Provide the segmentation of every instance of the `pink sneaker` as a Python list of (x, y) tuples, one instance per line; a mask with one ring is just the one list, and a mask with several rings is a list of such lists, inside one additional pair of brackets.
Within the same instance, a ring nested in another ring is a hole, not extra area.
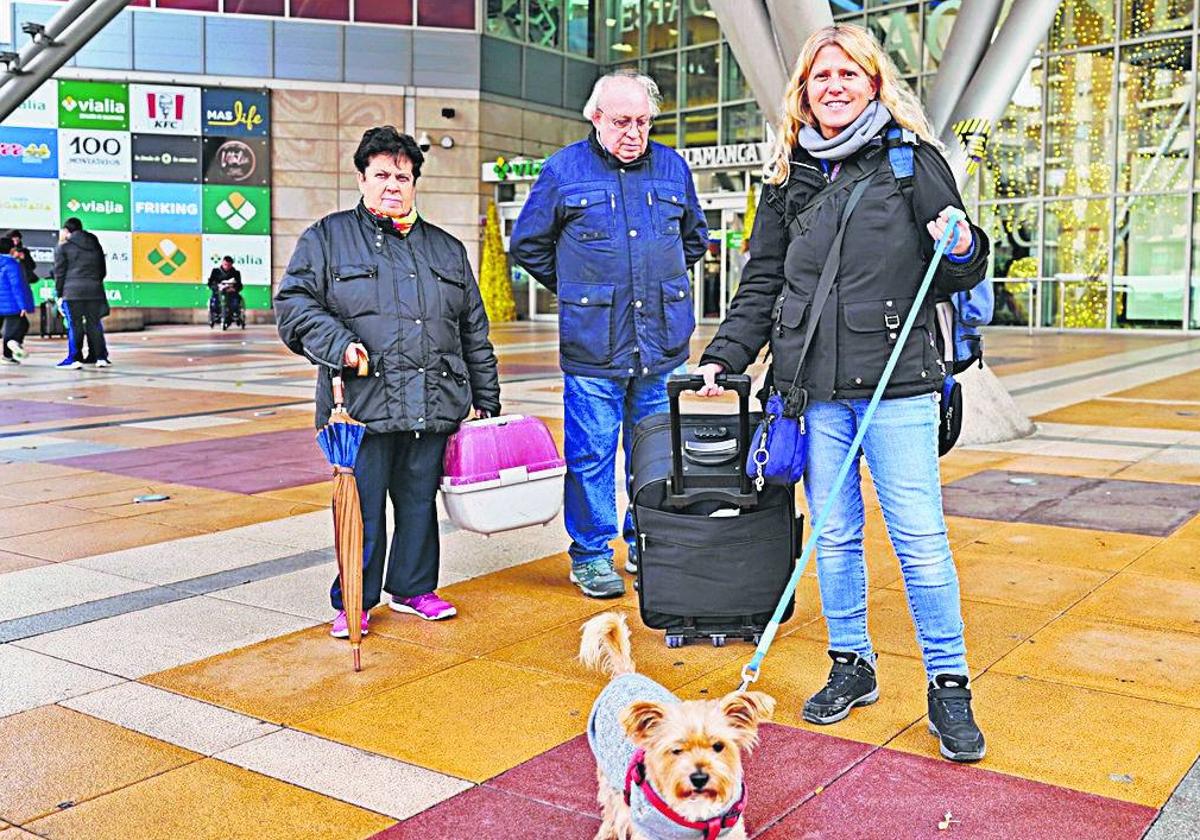
[[(330, 635), (335, 638), (344, 639), (349, 638), (348, 621), (346, 611), (340, 611), (332, 623)], [(362, 612), (361, 630), (363, 637), (369, 634), (369, 612)]]
[(393, 598), (390, 603), (390, 608), (397, 612), (413, 614), (423, 619), (431, 621), (440, 620), (455, 616), (457, 612), (455, 607), (432, 592), (409, 598), (399, 599)]

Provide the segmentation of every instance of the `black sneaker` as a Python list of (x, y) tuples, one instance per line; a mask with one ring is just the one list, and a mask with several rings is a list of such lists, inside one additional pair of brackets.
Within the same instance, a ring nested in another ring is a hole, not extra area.
[(928, 703), (929, 731), (939, 738), (940, 753), (950, 760), (963, 762), (978, 761), (985, 756), (985, 744), (984, 737), (974, 720), (971, 705), (971, 691), (967, 688), (968, 678), (962, 675), (940, 674), (928, 685)]
[(627, 544), (628, 551), (626, 560), (624, 566), (626, 573), (636, 576), (638, 571), (639, 555), (638, 549), (636, 544)]
[(875, 670), (871, 664), (856, 653), (829, 650), (828, 654), (834, 661), (826, 685), (804, 704), (802, 716), (805, 721), (821, 725), (834, 723), (847, 717), (852, 707), (869, 705), (877, 701), (879, 696)]

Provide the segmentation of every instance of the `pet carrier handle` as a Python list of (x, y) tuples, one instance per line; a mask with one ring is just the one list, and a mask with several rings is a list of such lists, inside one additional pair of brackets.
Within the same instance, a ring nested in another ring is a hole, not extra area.
[(944, 254), (950, 251), (958, 241), (957, 223), (965, 218), (963, 212), (957, 210), (950, 213), (946, 230), (936, 244), (934, 255), (929, 265), (855, 435), (836, 474), (826, 501), (813, 523), (812, 529), (773, 615), (764, 630), (754, 653), (741, 672), (741, 685), (739, 690), (744, 691), (758, 679), (762, 662), (775, 638), (788, 603), (793, 596), (826, 522), (838, 500), (838, 495), (851, 470), (877, 407), (886, 389), (933, 281), (933, 277)]
[[(679, 402), (680, 394), (686, 391), (696, 391), (705, 386), (704, 376), (697, 374), (669, 376), (667, 384), (670, 418), (670, 438), (672, 457), (671, 492), (676, 495), (683, 493), (683, 458), (682, 435)], [(743, 459), (748, 450), (750, 438), (749, 405), (751, 378), (744, 374), (719, 374), (716, 378), (717, 384), (735, 391), (739, 398), (739, 418), (738, 447), (739, 457)], [(751, 493), (750, 477), (743, 470), (738, 470), (741, 474), (741, 491), (745, 496)]]

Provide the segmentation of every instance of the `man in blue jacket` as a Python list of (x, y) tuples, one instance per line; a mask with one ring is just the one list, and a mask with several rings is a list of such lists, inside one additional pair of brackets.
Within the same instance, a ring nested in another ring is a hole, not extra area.
[[(666, 377), (689, 357), (689, 341), (695, 325), (689, 269), (706, 251), (708, 234), (687, 164), (675, 151), (648, 138), (661, 98), (651, 78), (622, 71), (599, 79), (582, 113), (595, 126), (588, 138), (563, 148), (546, 161), (514, 227), (510, 251), (515, 260), (558, 297), (561, 366), (564, 376), (566, 482), (564, 516), (570, 538), (571, 580), (589, 597), (603, 598), (623, 596), (625, 584), (615, 570), (609, 541), (617, 534), (614, 468), (619, 434), (628, 466), (634, 425), (646, 415), (667, 411)], [(636, 572), (637, 550), (631, 517), (627, 510), (622, 533), (629, 548), (626, 571)]]

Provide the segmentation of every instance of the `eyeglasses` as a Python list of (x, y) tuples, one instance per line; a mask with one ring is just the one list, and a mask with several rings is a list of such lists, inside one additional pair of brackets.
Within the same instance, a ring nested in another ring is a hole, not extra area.
[(611, 117), (605, 114), (608, 121), (614, 128), (622, 132), (628, 132), (631, 127), (636, 127), (638, 134), (647, 133), (653, 125), (653, 118), (646, 116), (636, 118), (630, 117)]

